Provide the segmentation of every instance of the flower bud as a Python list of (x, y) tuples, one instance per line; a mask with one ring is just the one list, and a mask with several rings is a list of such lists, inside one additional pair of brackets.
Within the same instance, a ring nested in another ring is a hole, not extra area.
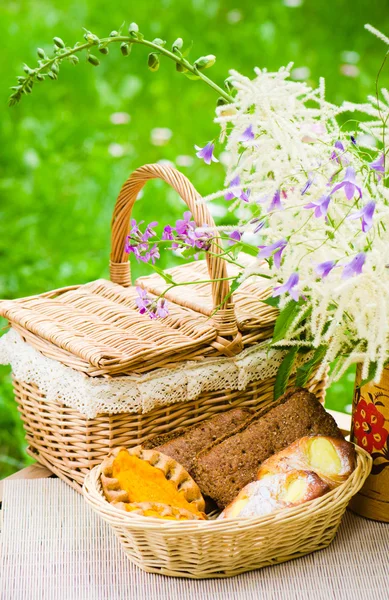
[(153, 71), (153, 72), (158, 70), (160, 65), (160, 63), (158, 55), (155, 53), (150, 53), (148, 56), (148, 66), (149, 70)]
[(165, 46), (166, 42), (167, 41), (165, 41), (160, 38), (155, 38), (152, 43), (154, 44), (162, 47)]
[(183, 47), (183, 39), (181, 38), (177, 38), (174, 42), (172, 46), (173, 53), (174, 52), (178, 50), (179, 52)]
[(194, 65), (199, 71), (209, 68), (214, 65), (216, 61), (216, 57), (213, 55), (209, 55), (201, 57), (195, 61)]
[(69, 61), (74, 65), (78, 64), (79, 63), (79, 59), (78, 57), (74, 55), (70, 55), (69, 57)]
[(129, 25), (129, 29), (128, 29), (130, 36), (135, 37), (135, 38), (138, 37), (139, 29), (138, 25), (134, 22)]
[(92, 43), (97, 45), (100, 41), (98, 37), (94, 34), (89, 31), (86, 31), (85, 35), (84, 33), (84, 38), (87, 42)]
[(109, 48), (105, 46), (103, 46), (99, 48), (99, 52), (105, 55), (107, 55), (109, 52)]
[(52, 72), (54, 71), (50, 71), (47, 73), (50, 78), (54, 80), (58, 78), (56, 73)]
[(58, 65), (55, 63), (54, 62), (51, 66), (51, 70), (55, 73), (58, 74), (59, 70)]
[(109, 35), (109, 37), (115, 37), (119, 36), (119, 32), (115, 30), (113, 30)]
[(122, 43), (120, 46), (120, 49), (123, 56), (128, 56), (130, 53), (131, 49), (130, 45), (126, 43)]
[(57, 47), (62, 49), (65, 48), (65, 44), (62, 39), (58, 37), (54, 37), (53, 40), (54, 43)]
[(36, 79), (39, 81), (44, 81), (45, 78), (43, 74), (38, 73), (36, 76)]
[(41, 48), (37, 48), (37, 54), (39, 58), (44, 59), (45, 57), (45, 53), (43, 49)]
[(94, 66), (99, 66), (100, 63), (96, 56), (90, 54), (87, 59), (89, 63), (93, 65)]
[(29, 75), (33, 74), (34, 72), (34, 70), (33, 70), (25, 64), (23, 68), (24, 72)]
[(179, 72), (183, 73), (187, 72), (188, 69), (183, 65), (179, 63), (176, 63), (176, 68), (177, 72)]

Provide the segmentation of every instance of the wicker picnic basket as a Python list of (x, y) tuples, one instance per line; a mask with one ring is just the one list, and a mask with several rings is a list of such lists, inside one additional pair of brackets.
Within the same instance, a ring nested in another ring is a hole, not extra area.
[[(162, 320), (150, 320), (148, 316), (139, 314), (136, 304), (137, 293), (131, 282), (130, 269), (125, 247), (132, 209), (140, 190), (149, 179), (159, 178), (170, 184), (186, 203), (197, 225), (215, 226), (207, 207), (186, 177), (173, 168), (157, 164), (143, 166), (134, 172), (122, 187), (113, 213), (110, 281), (102, 279), (83, 285), (77, 285), (30, 297), (0, 302), (0, 314), (10, 322), (11, 329), (0, 341), (0, 363), (11, 363), (15, 394), (24, 426), (31, 456), (79, 490), (88, 471), (99, 464), (114, 446), (137, 446), (152, 436), (194, 424), (235, 406), (246, 406), (258, 409), (273, 401), (274, 376), (284, 354), (268, 350), (267, 341), (271, 335), (277, 311), (261, 301), (269, 295), (269, 290), (260, 277), (249, 278), (228, 301), (229, 276), (235, 275), (233, 269), (227, 273), (226, 262), (220, 258), (221, 244), (214, 243), (205, 260), (169, 270), (177, 283), (190, 279), (195, 285), (172, 288), (166, 296), (169, 301), (169, 316)], [(138, 283), (152, 294), (159, 294), (167, 286), (161, 278), (155, 275), (138, 279)], [(323, 401), (326, 378), (310, 381), (307, 386)]]
[(87, 476), (84, 483), (84, 496), (87, 502), (113, 529), (129, 559), (145, 571), (173, 576), (196, 578), (227, 577), (293, 559), (328, 546), (334, 538), (342, 517), (350, 500), (361, 488), (371, 469), (372, 457), (356, 445), (357, 461), (356, 469), (343, 484), (321, 497), (293, 508), (281, 509), (266, 517), (207, 521), (164, 521), (156, 518), (139, 516), (124, 511), (112, 505), (105, 499), (100, 481), (101, 467), (95, 467)]

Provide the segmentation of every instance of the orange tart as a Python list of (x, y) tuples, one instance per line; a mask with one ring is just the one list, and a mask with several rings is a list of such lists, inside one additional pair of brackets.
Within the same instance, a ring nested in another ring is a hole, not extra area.
[(175, 460), (153, 449), (147, 450), (138, 446), (131, 449), (117, 448), (103, 461), (102, 468), (101, 482), (106, 499), (111, 503), (124, 510), (145, 516), (178, 520), (205, 519), (205, 502), (197, 485), (184, 468)]

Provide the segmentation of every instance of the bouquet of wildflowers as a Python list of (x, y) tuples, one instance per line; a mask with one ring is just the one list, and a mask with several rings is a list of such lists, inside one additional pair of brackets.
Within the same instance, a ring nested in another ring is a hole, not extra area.
[[(222, 89), (203, 73), (216, 61), (211, 54), (190, 63), (180, 38), (167, 51), (164, 40), (146, 41), (135, 24), (130, 24), (129, 36), (113, 31), (108, 38), (100, 39), (89, 31), (85, 35), (85, 42), (68, 48), (60, 38), (54, 38), (55, 52), (51, 58), (38, 48), (39, 64), (34, 70), (27, 66), (11, 96), (11, 103), (18, 101), (35, 83), (49, 77), (56, 80), (60, 64), (65, 60), (75, 61), (79, 52), (86, 52), (87, 60), (96, 67), (99, 62), (92, 49), (107, 55), (110, 45), (118, 41), (122, 53), (127, 56), (135, 43), (150, 48), (148, 67), (157, 71), (161, 55), (173, 59), (179, 72), (193, 79), (201, 79), (220, 94), (215, 119), (221, 129), (219, 143), (224, 145), (227, 167), (225, 188), (202, 199), (204, 203), (223, 197), (233, 212), (240, 205), (247, 209), (235, 228), (221, 228), (220, 233), (224, 240), (223, 259), (239, 267), (239, 275), (231, 278), (231, 292), (253, 275), (267, 278), (271, 290), (267, 302), (280, 309), (271, 344), (286, 351), (279, 375), (285, 386), (298, 352), (310, 352), (310, 357), (298, 371), (296, 383), (304, 385), (316, 367), (318, 378), (333, 363), (332, 379), (340, 377), (352, 362), (362, 363), (362, 378), (379, 380), (389, 356), (389, 190), (388, 186), (389, 144), (389, 90), (383, 89), (361, 106), (348, 103), (336, 106), (326, 101), (324, 80), (315, 91), (304, 83), (289, 80), (291, 65), (272, 73), (257, 68), (253, 80), (232, 71)], [(166, 280), (167, 290), (178, 284), (156, 264), (162, 246), (196, 259), (202, 253), (211, 251), (215, 233), (205, 227), (197, 227), (188, 211), (174, 226), (165, 225), (161, 239), (156, 235), (154, 222), (146, 225), (132, 221), (126, 249), (139, 261), (148, 262)], [(138, 309), (152, 318), (164, 318), (169, 309), (164, 293), (154, 301), (139, 287)], [(208, 164), (217, 160), (214, 141), (196, 147), (198, 157)], [(339, 115), (351, 112), (361, 116), (353, 121), (354, 131), (339, 125)], [(249, 266), (243, 267), (238, 259), (242, 250), (253, 256)], [(369, 25), (365, 27), (389, 45), (389, 39)]]

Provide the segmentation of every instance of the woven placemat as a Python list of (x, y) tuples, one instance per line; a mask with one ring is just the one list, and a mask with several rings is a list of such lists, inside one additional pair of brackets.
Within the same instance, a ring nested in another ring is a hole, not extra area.
[(86, 505), (81, 497), (63, 482), (55, 479), (5, 481), (4, 489), (2, 539), (2, 558), (0, 598), (6, 600), (266, 600), (389, 600), (389, 525), (368, 521), (347, 512), (335, 541), (329, 548), (294, 561), (228, 579), (195, 581), (183, 579), (175, 579), (144, 573), (129, 562), (122, 552), (119, 543), (109, 529)]

